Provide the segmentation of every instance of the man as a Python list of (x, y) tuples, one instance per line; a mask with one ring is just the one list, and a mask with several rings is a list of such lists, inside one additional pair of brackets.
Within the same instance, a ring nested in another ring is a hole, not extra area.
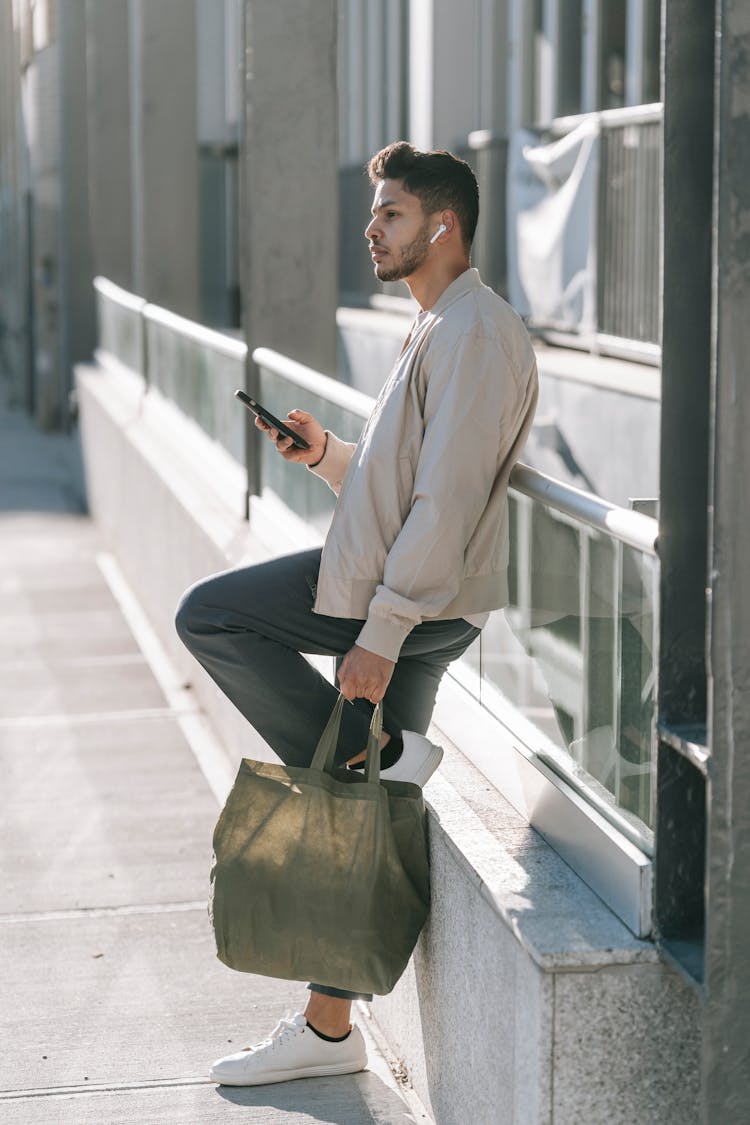
[[(478, 635), (490, 611), (507, 603), (508, 479), (532, 421), (538, 393), (535, 356), (519, 316), (470, 269), (470, 249), (478, 215), (478, 186), (469, 165), (446, 152), (420, 152), (401, 141), (377, 153), (367, 166), (375, 191), (367, 237), (376, 276), (382, 281), (404, 280), (421, 308), (356, 447), (341, 441), (304, 410), (290, 410), (287, 423), (310, 443), (306, 451), (258, 421), (285, 460), (300, 463), (324, 479), (339, 496), (323, 551), (308, 551), (213, 577), (186, 592), (176, 622), (183, 641), (285, 763), (307, 766), (338, 693), (300, 653), (324, 653), (339, 657), (339, 691), (355, 705), (345, 708), (338, 759), (354, 768), (363, 757), (372, 705), (383, 700), (382, 776), (425, 783), (443, 754), (425, 738), (442, 673)], [(280, 1023), (266, 1042), (215, 1062), (210, 1077), (223, 1084), (250, 1085), (316, 1075), (353, 1072), (367, 1065), (360, 1029), (350, 1024), (352, 993), (313, 984), (305, 1012)]]

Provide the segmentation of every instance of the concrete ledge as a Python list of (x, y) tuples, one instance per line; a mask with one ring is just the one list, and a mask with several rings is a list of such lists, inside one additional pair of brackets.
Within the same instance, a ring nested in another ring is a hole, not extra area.
[[(446, 763), (426, 789), (430, 812), (434, 908), (408, 971), (390, 996), (374, 1000), (372, 1014), (438, 1125), (687, 1125), (698, 1120), (698, 999), (680, 978), (660, 963), (653, 945), (636, 939), (462, 754), (444, 739)], [(245, 522), (242, 471), (189, 422), (120, 369), (80, 368), (77, 373), (84, 452), (92, 511), (167, 650), (192, 685), (232, 758), (248, 752), (248, 728), (182, 649), (172, 627), (174, 607), (183, 589), (198, 578), (244, 559), (261, 559), (280, 549), (271, 507), (259, 501)]]
[(455, 747), (444, 741), (447, 759), (425, 790), (430, 810), (433, 911), (409, 969), (390, 996), (375, 999), (371, 1008), (395, 1055), (402, 1060), (420, 1097), (437, 1122), (590, 1125), (697, 1121), (698, 999), (680, 978), (661, 965), (654, 945), (635, 938)]

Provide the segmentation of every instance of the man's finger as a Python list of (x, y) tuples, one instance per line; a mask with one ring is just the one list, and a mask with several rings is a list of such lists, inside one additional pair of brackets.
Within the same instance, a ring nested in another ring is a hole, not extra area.
[(357, 698), (367, 698), (367, 692), (365, 686), (355, 677), (349, 676), (344, 672), (343, 677), (340, 671), (338, 679), (340, 692), (347, 700), (351, 701)]

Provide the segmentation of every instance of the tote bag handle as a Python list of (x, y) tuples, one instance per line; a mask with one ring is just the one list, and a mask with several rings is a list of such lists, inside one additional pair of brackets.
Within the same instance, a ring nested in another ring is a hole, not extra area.
[[(342, 714), (345, 698), (340, 694), (320, 739), (310, 767), (331, 774), (334, 768), (334, 759), (337, 747)], [(378, 703), (374, 709), (369, 730), (366, 758), (366, 767), (365, 776), (368, 783), (378, 783), (380, 776), (380, 738), (382, 731), (382, 704)]]

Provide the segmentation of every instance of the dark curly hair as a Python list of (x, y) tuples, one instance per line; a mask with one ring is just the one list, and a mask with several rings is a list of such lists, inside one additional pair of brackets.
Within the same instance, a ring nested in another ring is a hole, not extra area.
[(383, 179), (402, 180), (404, 189), (419, 198), (424, 212), (428, 215), (444, 208), (450, 208), (455, 212), (460, 225), (464, 246), (468, 252), (474, 237), (479, 213), (478, 187), (475, 175), (468, 163), (447, 151), (419, 151), (406, 141), (398, 141), (387, 146), (374, 155), (367, 164), (367, 172), (373, 186)]

